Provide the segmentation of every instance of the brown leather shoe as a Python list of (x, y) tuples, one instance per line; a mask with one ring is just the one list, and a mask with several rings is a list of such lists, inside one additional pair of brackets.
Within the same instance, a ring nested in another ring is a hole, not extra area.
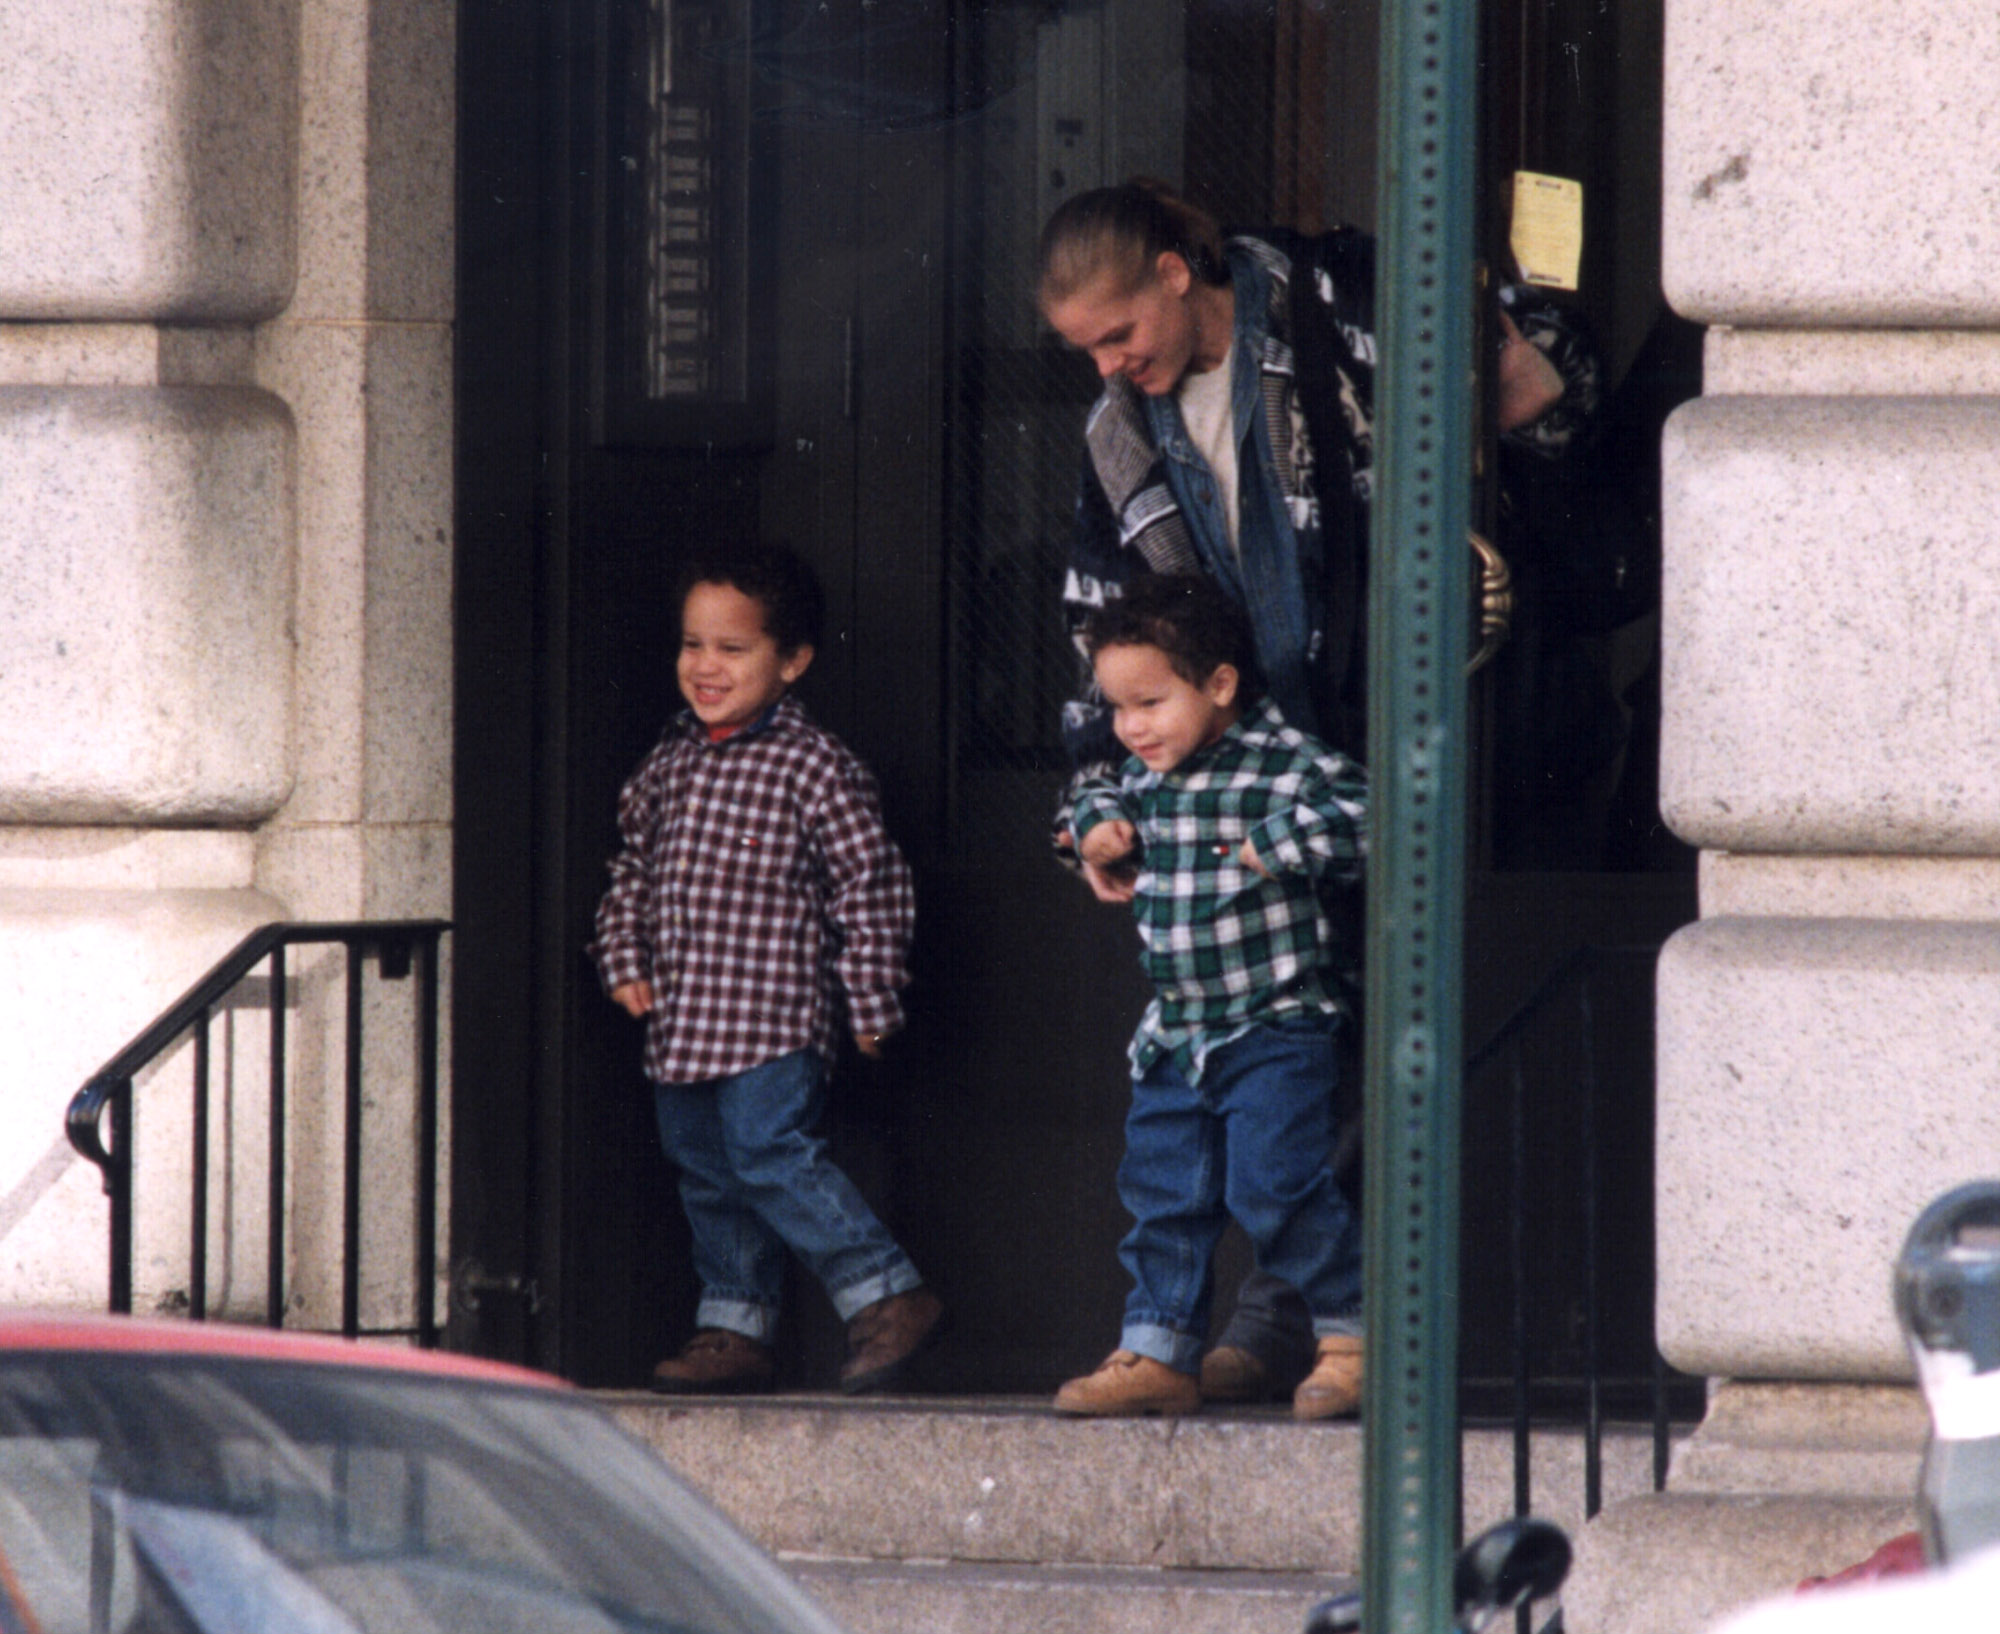
[(1315, 1420), (1351, 1415), (1359, 1412), (1363, 1382), (1363, 1340), (1357, 1335), (1331, 1335), (1318, 1339), (1315, 1365), (1309, 1375), (1299, 1385), (1293, 1395), (1293, 1414), (1296, 1419)]
[(901, 1382), (909, 1363), (943, 1336), (948, 1324), (942, 1302), (926, 1288), (919, 1287), (875, 1302), (857, 1313), (848, 1324), (849, 1353), (841, 1368), (839, 1382), (842, 1393), (859, 1394), (885, 1389)]
[(1268, 1400), (1272, 1393), (1272, 1380), (1264, 1363), (1247, 1349), (1231, 1345), (1217, 1345), (1202, 1357), (1199, 1379), (1200, 1394), (1203, 1401), (1221, 1403), (1259, 1403)]
[(775, 1370), (772, 1352), (767, 1346), (730, 1330), (702, 1329), (692, 1337), (677, 1356), (659, 1362), (649, 1381), (653, 1391), (672, 1394), (731, 1394), (772, 1390)]
[(1195, 1377), (1122, 1349), (1114, 1351), (1094, 1373), (1068, 1381), (1055, 1395), (1054, 1409), (1069, 1416), (1132, 1416), (1148, 1414), (1176, 1416), (1197, 1412), (1203, 1399)]

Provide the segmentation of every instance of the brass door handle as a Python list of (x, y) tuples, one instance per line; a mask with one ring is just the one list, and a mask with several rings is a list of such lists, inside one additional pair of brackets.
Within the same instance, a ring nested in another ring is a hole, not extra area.
[(1476, 531), (1468, 530), (1469, 543), (1480, 564), (1479, 646), (1465, 667), (1468, 678), (1485, 665), (1505, 643), (1510, 633), (1515, 601), (1509, 565), (1492, 542)]

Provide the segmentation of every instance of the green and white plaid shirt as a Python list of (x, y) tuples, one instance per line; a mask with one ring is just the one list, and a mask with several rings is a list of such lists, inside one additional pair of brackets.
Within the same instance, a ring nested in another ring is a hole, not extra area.
[[(1291, 727), (1267, 701), (1230, 727), (1221, 739), (1170, 772), (1154, 773), (1133, 756), (1120, 767), (1115, 788), (1100, 781), (1081, 789), (1074, 815), (1077, 841), (1104, 821), (1123, 819), (1135, 826), (1141, 853), (1134, 906), (1144, 946), (1143, 966), (1157, 989), (1129, 1051), (1136, 1078), (1170, 1052), (1189, 1081), (1197, 1083), (1208, 1051), (1252, 1028), (1291, 1017), (1344, 1014), (1332, 926), (1319, 899), (1322, 883), (1357, 881), (1366, 855), (1367, 775), (1355, 761)], [(1239, 853), (1247, 838), (1273, 878), (1265, 879), (1243, 865)]]

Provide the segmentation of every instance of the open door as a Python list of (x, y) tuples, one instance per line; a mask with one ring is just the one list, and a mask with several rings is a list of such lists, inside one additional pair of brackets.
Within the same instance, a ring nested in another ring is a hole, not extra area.
[[(1238, 223), (1373, 224), (1375, 20), (1372, 6), (1140, 0), (567, 0), (540, 7), (463, 7), (460, 100), (458, 831), (454, 1046), (454, 1343), (536, 1361), (591, 1383), (632, 1384), (684, 1336), (693, 1298), (679, 1209), (652, 1130), (634, 1026), (600, 996), (582, 953), (611, 845), (616, 791), (673, 707), (668, 586), (690, 540), (785, 538), (817, 563), (831, 595), (830, 636), (803, 688), (808, 705), (877, 769), (892, 827), (918, 870), (921, 927), (910, 1031), (882, 1066), (845, 1062), (831, 1113), (837, 1152), (959, 1316), (939, 1382), (968, 1391), (1033, 1391), (1093, 1365), (1116, 1330), (1123, 1295), (1115, 1176), (1127, 1090), (1124, 1046), (1145, 998), (1129, 916), (1102, 907), (1049, 859), (1046, 825), (1065, 771), (1056, 723), (1075, 674), (1056, 604), (1093, 372), (1054, 343), (1034, 310), (1031, 260), (1041, 220), (1069, 192), (1141, 173), (1162, 175)], [(1612, 271), (1582, 280), (1614, 361), (1633, 352), (1646, 248), (1623, 248), (1642, 140), (1629, 99), (1658, 78), (1632, 40), (1657, 29), (1657, 6), (1621, 7), (1613, 34), (1592, 5), (1493, 0), (1511, 128), (1556, 131), (1594, 163), (1615, 152)], [(1489, 708), (1466, 1036), (1476, 1039), (1573, 940), (1655, 933), (1689, 909), (1684, 876), (1632, 868), (1614, 878), (1597, 851), (1529, 859), (1500, 813), (1511, 726)], [(800, 1283), (780, 1360), (788, 1383), (828, 1377), (842, 1338), (818, 1291)], [(1581, 84), (1609, 62), (1616, 95), (1572, 107), (1566, 10), (1577, 14)], [(1568, 162), (1522, 138), (1491, 169)]]

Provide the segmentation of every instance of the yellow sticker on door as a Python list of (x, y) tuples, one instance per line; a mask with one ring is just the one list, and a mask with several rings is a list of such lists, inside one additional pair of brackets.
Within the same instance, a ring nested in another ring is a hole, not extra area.
[(1583, 187), (1579, 181), (1527, 171), (1516, 171), (1514, 179), (1510, 246), (1522, 279), (1529, 284), (1568, 291), (1577, 290), (1583, 235)]

